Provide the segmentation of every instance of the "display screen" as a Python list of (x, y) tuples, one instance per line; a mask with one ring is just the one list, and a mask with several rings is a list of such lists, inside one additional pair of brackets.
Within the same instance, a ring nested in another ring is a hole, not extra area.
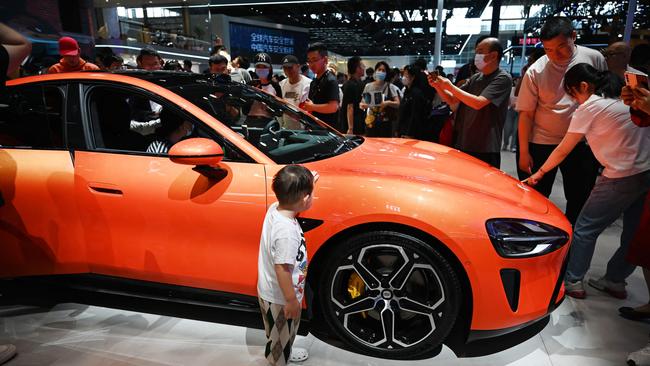
[(229, 27), (230, 29), (230, 52), (233, 57), (240, 55), (246, 56), (251, 62), (255, 54), (262, 52), (268, 53), (271, 57), (274, 64), (279, 64), (284, 56), (290, 54), (296, 56), (301, 62), (305, 62), (308, 45), (308, 33), (263, 27), (231, 22)]

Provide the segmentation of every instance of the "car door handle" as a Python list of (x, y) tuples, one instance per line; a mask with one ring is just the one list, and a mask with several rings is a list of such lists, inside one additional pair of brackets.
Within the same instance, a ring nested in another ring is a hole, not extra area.
[(88, 185), (91, 191), (98, 193), (108, 194), (113, 195), (117, 195), (122, 196), (123, 194), (122, 190), (121, 190), (116, 186), (108, 184), (98, 183), (89, 183)]

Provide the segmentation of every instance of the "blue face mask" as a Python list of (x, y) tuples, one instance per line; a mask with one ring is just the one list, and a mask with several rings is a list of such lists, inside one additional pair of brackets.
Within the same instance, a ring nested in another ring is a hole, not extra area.
[(256, 68), (255, 71), (255, 72), (259, 77), (261, 79), (267, 79), (269, 75), (269, 69), (260, 68)]
[(311, 69), (309, 69), (307, 73), (307, 77), (311, 79), (314, 79), (315, 75)]
[(386, 77), (386, 72), (381, 71), (377, 71), (376, 73), (375, 71), (375, 78), (380, 81), (384, 81)]

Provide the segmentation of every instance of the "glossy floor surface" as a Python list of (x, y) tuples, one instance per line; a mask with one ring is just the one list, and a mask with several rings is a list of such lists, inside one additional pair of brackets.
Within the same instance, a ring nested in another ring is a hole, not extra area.
[[(69, 303), (47, 309), (32, 307), (10, 306), (0, 307), (0, 344), (10, 342), (16, 344), (19, 355), (5, 365), (11, 366), (44, 365), (88, 366), (103, 365), (139, 365), (266, 365), (263, 359), (264, 333), (259, 330), (163, 316)], [(641, 272), (638, 268), (628, 280), (628, 300), (616, 300), (589, 287), (587, 300), (568, 299), (552, 314), (550, 323), (542, 332), (522, 344), (501, 352), (483, 357), (459, 359), (446, 347), (435, 359), (405, 362), (392, 361), (357, 355), (331, 346), (312, 336), (298, 337), (296, 345), (309, 349), (310, 357), (303, 365), (490, 365), (562, 365), (573, 366), (624, 365), (627, 354), (646, 345), (650, 329), (650, 323), (628, 321), (618, 316), (617, 307), (640, 304), (649, 300)], [(588, 277), (598, 277), (604, 272), (605, 264), (618, 245), (621, 227), (619, 222), (611, 226), (600, 238)], [(563, 194), (559, 175), (551, 199), (563, 209)], [(505, 171), (514, 175), (514, 154), (507, 152), (502, 157)]]

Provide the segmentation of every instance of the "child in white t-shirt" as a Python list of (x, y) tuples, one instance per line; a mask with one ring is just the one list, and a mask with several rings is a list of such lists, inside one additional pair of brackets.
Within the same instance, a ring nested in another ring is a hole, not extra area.
[(532, 185), (537, 184), (545, 174), (562, 162), (571, 151), (582, 139), (586, 138), (597, 160), (605, 167), (576, 220), (568, 265), (565, 278), (565, 289), (568, 296), (581, 299), (586, 297), (583, 280), (591, 261), (598, 236), (619, 217), (624, 213), (623, 231), (620, 246), (609, 261), (605, 275), (599, 279), (590, 279), (588, 284), (617, 298), (626, 299), (625, 280), (634, 270), (635, 266), (624, 261), (627, 249), (640, 221), (645, 195), (650, 188), (650, 128), (640, 128), (632, 122), (629, 108), (620, 100), (622, 82), (610, 72), (597, 70), (588, 64), (580, 63), (570, 68), (565, 75), (564, 87), (568, 94), (580, 105), (573, 115), (568, 131), (560, 143), (553, 151), (537, 172), (525, 181)]
[(307, 271), (307, 255), (304, 234), (295, 216), (311, 207), (313, 187), (317, 176), (301, 165), (287, 165), (274, 176), (272, 187), (278, 201), (269, 207), (263, 224), (258, 261), (258, 278), (257, 291), (267, 338), (265, 357), (270, 364), (283, 366), (289, 361), (298, 362), (306, 360), (308, 356), (306, 349), (297, 348), (291, 349), (299, 326)]

